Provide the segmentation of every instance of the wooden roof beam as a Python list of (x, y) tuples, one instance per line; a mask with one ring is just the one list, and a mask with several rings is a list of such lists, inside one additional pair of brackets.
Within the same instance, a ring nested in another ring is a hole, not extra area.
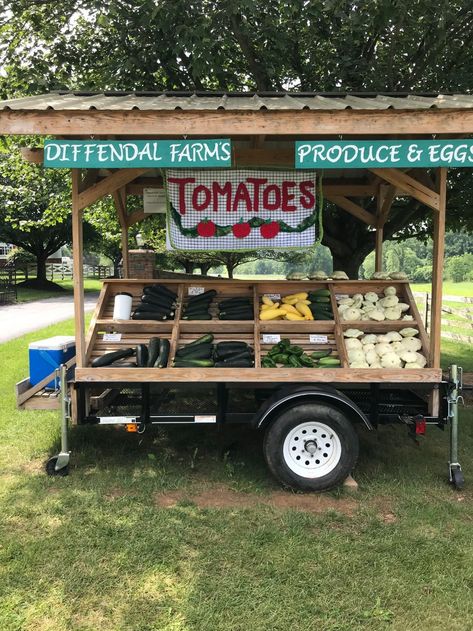
[(368, 225), (376, 225), (376, 217), (354, 202), (347, 198), (343, 196), (330, 194), (330, 195), (325, 194), (325, 198), (338, 206), (355, 217), (363, 222)]
[(161, 111), (128, 110), (124, 111), (98, 110), (79, 111), (43, 110), (39, 111), (17, 110), (0, 110), (0, 134), (22, 135), (26, 134), (76, 136), (80, 134), (108, 136), (114, 135), (130, 137), (151, 134), (155, 136), (189, 135), (189, 129), (194, 137), (211, 136), (233, 137), (255, 135), (297, 136), (350, 135), (380, 136), (438, 134), (473, 134), (473, 110), (438, 109), (416, 111), (398, 110), (354, 110), (350, 109), (334, 111), (308, 110), (288, 111), (240, 111), (236, 110), (196, 111), (183, 110)]
[(438, 212), (440, 207), (440, 196), (438, 192), (427, 187), (409, 175), (397, 169), (390, 168), (386, 169), (371, 169), (369, 170), (380, 177), (380, 178), (401, 190), (404, 193), (410, 196), (429, 207)]
[(120, 188), (125, 186), (151, 169), (137, 168), (135, 169), (122, 169), (113, 173), (102, 180), (94, 184), (82, 192), (78, 196), (78, 203), (79, 209), (84, 209), (107, 195), (112, 194)]

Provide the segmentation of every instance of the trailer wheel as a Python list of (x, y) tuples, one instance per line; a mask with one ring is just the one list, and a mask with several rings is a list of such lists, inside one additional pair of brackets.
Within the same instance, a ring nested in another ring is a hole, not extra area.
[(52, 476), (59, 476), (63, 477), (68, 475), (69, 471), (69, 465), (67, 465), (58, 470), (55, 469), (58, 458), (59, 457), (55, 456), (49, 459), (46, 463), (45, 467), (47, 475)]
[(307, 491), (324, 491), (342, 483), (351, 472), (357, 461), (359, 445), (357, 436), (349, 419), (338, 409), (328, 405), (319, 403), (308, 403), (295, 406), (285, 411), (268, 426), (264, 441), (264, 454), (269, 468), (275, 477), (286, 486), (295, 489)]

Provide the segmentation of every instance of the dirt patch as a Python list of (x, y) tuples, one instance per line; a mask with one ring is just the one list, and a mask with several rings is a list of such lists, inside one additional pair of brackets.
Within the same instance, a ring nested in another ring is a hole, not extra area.
[(307, 512), (319, 513), (326, 512), (331, 510), (348, 515), (353, 515), (359, 503), (349, 498), (338, 499), (325, 494), (297, 494), (286, 491), (273, 491), (263, 496), (252, 493), (240, 493), (223, 486), (219, 486), (211, 489), (195, 493), (188, 493), (180, 491), (156, 494), (154, 503), (161, 508), (169, 508), (190, 503), (202, 509), (219, 509), (250, 508), (260, 506), (265, 506), (285, 510), (297, 510)]
[(109, 501), (113, 501), (121, 498), (125, 496), (125, 491), (120, 488), (117, 487), (110, 489), (104, 496), (105, 499)]

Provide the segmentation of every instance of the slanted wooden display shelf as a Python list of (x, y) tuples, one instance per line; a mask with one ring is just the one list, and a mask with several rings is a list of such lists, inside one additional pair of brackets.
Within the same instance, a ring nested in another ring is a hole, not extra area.
[[(267, 382), (332, 383), (371, 383), (375, 382), (436, 383), (442, 380), (441, 370), (428, 365), (422, 369), (351, 369), (348, 365), (343, 333), (348, 328), (358, 328), (363, 331), (381, 333), (410, 326), (418, 328), (423, 347), (422, 352), (428, 357), (429, 341), (407, 281), (267, 281), (199, 280), (194, 282), (169, 280), (105, 280), (88, 333), (86, 350), (87, 366), (76, 369), (76, 381), (93, 383), (186, 382), (234, 382), (257, 383)], [(223, 340), (246, 341), (254, 350), (256, 365), (252, 368), (173, 368), (172, 361), (178, 347), (195, 339), (204, 333), (213, 333), (216, 342)], [(335, 319), (327, 321), (259, 321), (259, 310), (262, 294), (286, 294), (328, 287)], [(339, 318), (336, 296), (372, 291), (381, 294), (388, 285), (394, 286), (402, 300), (409, 304), (409, 312), (414, 318), (412, 322), (400, 321), (379, 322), (373, 321), (345, 322)], [(174, 319), (163, 321), (130, 320), (117, 322), (112, 319), (114, 298), (117, 293), (126, 292), (132, 294), (134, 307), (138, 302), (144, 286), (156, 282), (166, 285), (178, 294)], [(341, 368), (261, 368), (261, 360), (272, 345), (266, 337), (269, 333), (286, 337), (308, 350), (331, 348), (333, 356), (341, 358)], [(162, 369), (152, 368), (90, 367), (92, 359), (107, 352), (147, 342), (153, 336), (170, 339), (171, 349), (168, 366)], [(210, 308), (213, 320), (197, 321), (183, 319), (183, 310), (188, 298), (190, 288), (197, 285), (218, 292)], [(254, 319), (250, 321), (219, 320), (217, 314), (217, 302), (232, 295), (253, 297)], [(103, 333), (121, 332), (120, 341), (108, 342), (103, 340)], [(312, 334), (327, 335), (327, 342), (321, 342), (310, 338)]]

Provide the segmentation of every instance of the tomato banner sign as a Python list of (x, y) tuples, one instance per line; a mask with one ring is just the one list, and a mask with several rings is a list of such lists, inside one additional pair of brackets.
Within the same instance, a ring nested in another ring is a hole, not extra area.
[(168, 206), (167, 219), (168, 243), (171, 248), (181, 250), (228, 251), (281, 248), (303, 248), (314, 245), (320, 238), (320, 219), (316, 201), (316, 171), (280, 171), (244, 169), (240, 170), (222, 170), (168, 169), (165, 178)]

